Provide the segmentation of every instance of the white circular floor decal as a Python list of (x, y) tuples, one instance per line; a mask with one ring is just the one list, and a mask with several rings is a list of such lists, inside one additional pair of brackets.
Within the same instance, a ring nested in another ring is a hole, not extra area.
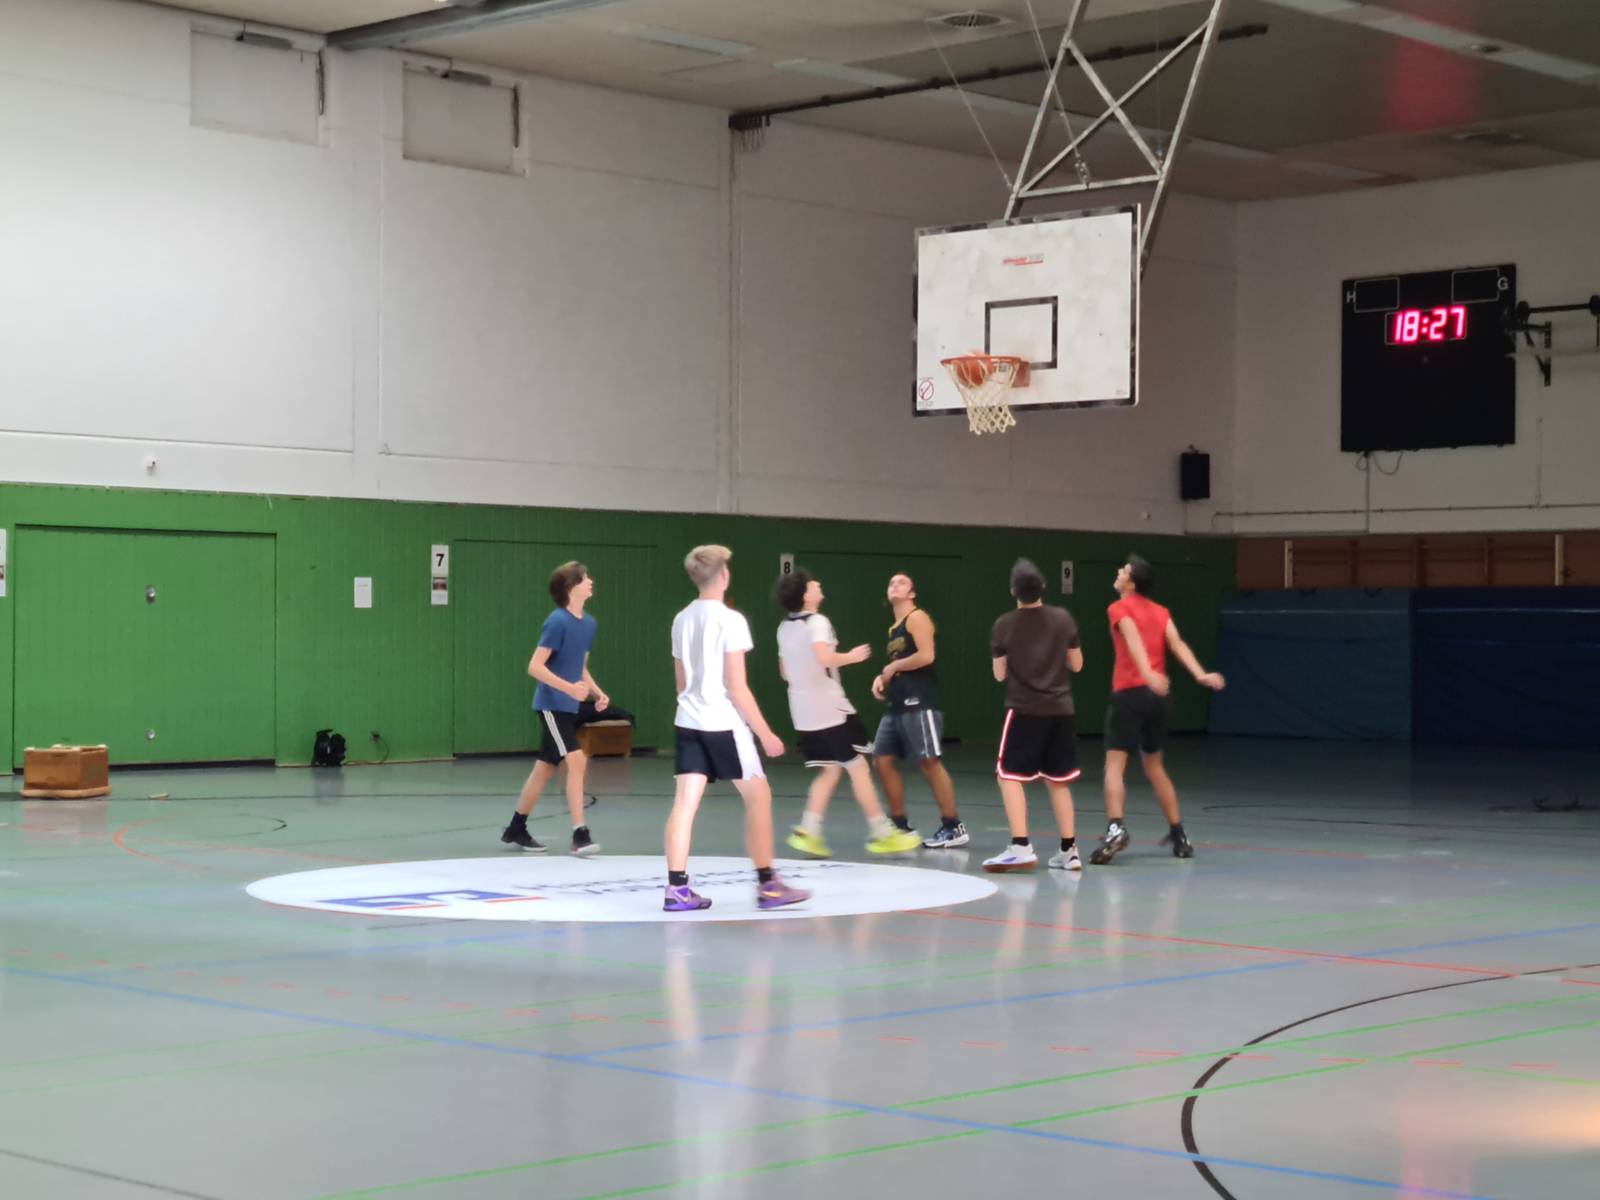
[(522, 856), (377, 864), (317, 870), (267, 878), (247, 885), (248, 894), (267, 903), (345, 913), (507, 921), (620, 922), (792, 919), (902, 911), (960, 904), (990, 896), (997, 888), (986, 879), (948, 871), (836, 861), (777, 862), (783, 879), (814, 892), (809, 902), (766, 912), (756, 906), (755, 875), (747, 859), (694, 857), (691, 862), (691, 885), (714, 902), (709, 911), (669, 914), (662, 909), (666, 862), (660, 857), (533, 858)]

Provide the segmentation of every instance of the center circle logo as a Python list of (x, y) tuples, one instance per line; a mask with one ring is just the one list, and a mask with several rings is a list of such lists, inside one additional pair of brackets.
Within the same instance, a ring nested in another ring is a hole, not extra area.
[(775, 862), (785, 880), (814, 892), (809, 902), (787, 908), (761, 912), (755, 903), (755, 874), (746, 858), (696, 857), (691, 860), (691, 883), (714, 903), (705, 913), (667, 913), (661, 909), (666, 865), (660, 857), (557, 858), (534, 860), (518, 856), (375, 864), (317, 870), (265, 878), (246, 886), (249, 896), (276, 905), (355, 914), (508, 921), (592, 922), (687, 922), (713, 920), (788, 920), (914, 910), (968, 903), (994, 894), (996, 886), (985, 879), (951, 871), (878, 864), (831, 861)]

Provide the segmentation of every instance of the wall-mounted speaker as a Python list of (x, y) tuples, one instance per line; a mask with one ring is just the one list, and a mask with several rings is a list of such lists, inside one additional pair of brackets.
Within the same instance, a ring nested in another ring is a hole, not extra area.
[(1210, 455), (1192, 448), (1180, 455), (1180, 498), (1184, 501), (1205, 500), (1210, 498)]

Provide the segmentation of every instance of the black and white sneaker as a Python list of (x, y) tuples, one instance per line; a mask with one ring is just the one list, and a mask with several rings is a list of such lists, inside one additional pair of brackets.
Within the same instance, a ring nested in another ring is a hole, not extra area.
[(1109, 824), (1100, 844), (1089, 857), (1092, 865), (1106, 865), (1112, 862), (1113, 858), (1130, 844), (1129, 834), (1122, 824), (1114, 821)]
[(1194, 849), (1185, 832), (1170, 832), (1161, 844), (1171, 846), (1173, 857), (1183, 859), (1192, 859), (1194, 855)]
[(594, 842), (587, 827), (577, 827), (572, 833), (571, 852), (574, 856), (585, 857), (592, 856), (599, 853), (601, 847)]
[(530, 836), (525, 827), (520, 828), (508, 826), (502, 834), (501, 841), (512, 849), (526, 852), (542, 854), (546, 852), (546, 846)]
[(924, 849), (952, 849), (968, 845), (970, 839), (963, 822), (952, 825), (944, 825), (931, 836), (923, 840)]

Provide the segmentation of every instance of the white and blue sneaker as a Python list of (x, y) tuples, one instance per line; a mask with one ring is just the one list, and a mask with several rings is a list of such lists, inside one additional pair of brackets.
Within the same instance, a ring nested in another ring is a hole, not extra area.
[(953, 826), (944, 825), (931, 836), (922, 841), (923, 848), (934, 849), (952, 849), (968, 845), (970, 839), (964, 824), (959, 822)]
[(1037, 863), (1037, 856), (1031, 844), (1019, 845), (1013, 843), (1008, 845), (1001, 853), (984, 861), (983, 868), (987, 873), (1030, 872), (1036, 869)]

